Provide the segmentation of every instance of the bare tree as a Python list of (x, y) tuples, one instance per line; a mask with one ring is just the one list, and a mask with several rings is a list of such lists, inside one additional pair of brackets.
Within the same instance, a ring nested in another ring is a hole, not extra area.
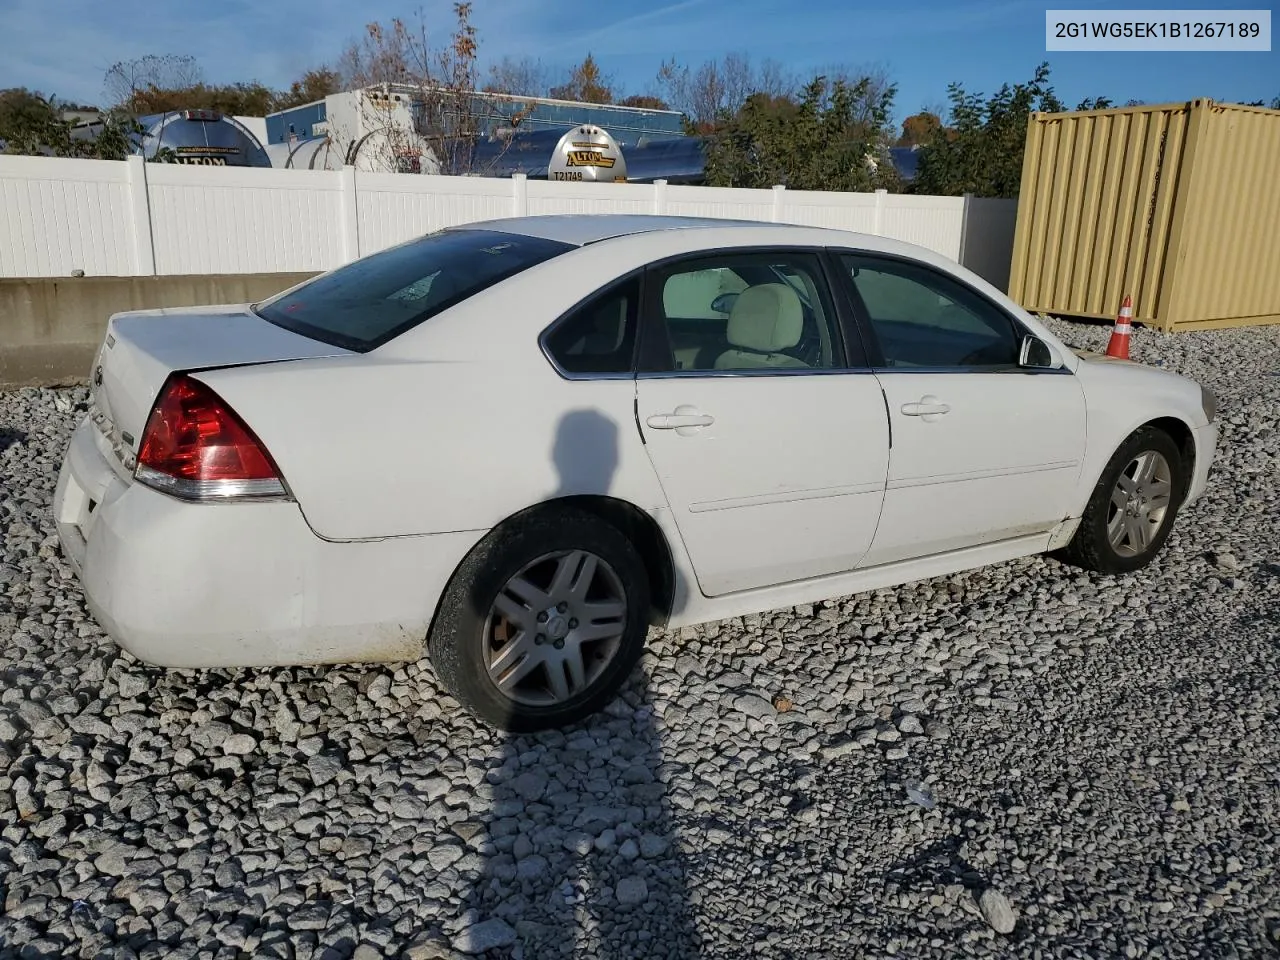
[(940, 118), (944, 118), (948, 115), (949, 109), (946, 103), (940, 100), (935, 100), (922, 104), (920, 111), (921, 113), (930, 113)]
[(787, 97), (795, 94), (798, 86), (796, 79), (788, 74), (785, 68), (776, 60), (766, 59), (755, 65), (747, 54), (732, 53), (725, 56), (721, 68), (728, 109), (737, 109), (751, 94), (760, 93), (770, 98)]
[(187, 89), (203, 82), (203, 73), (195, 58), (188, 55), (167, 54), (163, 55), (149, 54), (139, 58), (117, 62), (106, 71), (104, 78), (104, 90), (109, 106), (131, 110), (141, 94), (152, 89), (161, 90)]
[(662, 64), (657, 75), (657, 83), (665, 100), (685, 115), (693, 126), (704, 131), (710, 128), (727, 110), (727, 98), (719, 64), (715, 61), (706, 61), (695, 73), (686, 65), (679, 64), (673, 59)]
[(672, 60), (663, 63), (657, 75), (657, 82), (663, 99), (685, 114), (694, 127), (703, 131), (709, 130), (718, 122), (736, 113), (753, 93), (763, 93), (772, 99), (792, 95), (797, 87), (796, 82), (776, 60), (765, 60), (756, 65), (746, 53), (730, 53), (720, 61), (708, 60), (695, 69)]
[(404, 21), (394, 18), (387, 25), (377, 22), (366, 24), (363, 35), (349, 44), (339, 59), (339, 71), (343, 85), (349, 88), (379, 85), (409, 83), (426, 71), (430, 54), (428, 50), (416, 48), (414, 33)]
[(887, 69), (880, 64), (868, 64), (856, 65), (844, 63), (834, 63), (818, 69), (816, 73), (825, 78), (827, 97), (838, 81), (850, 90), (857, 89), (862, 91), (855, 104), (855, 120), (862, 123), (872, 122), (878, 114), (878, 108), (886, 94), (892, 95), (897, 89)]
[(517, 59), (508, 55), (489, 67), (483, 90), (487, 92), (521, 96), (545, 96), (549, 86), (548, 79), (548, 71), (541, 61), (528, 56)]
[(778, 61), (768, 57), (756, 67), (753, 82), (754, 92), (760, 92), (772, 98), (795, 96), (800, 86), (798, 78), (787, 70), (785, 66)]
[(671, 110), (670, 105), (660, 98), (651, 94), (633, 94), (622, 98), (618, 101), (618, 105), (622, 106), (658, 110)]
[[(456, 174), (474, 173), (475, 142), (484, 132), (486, 104), (478, 95), (477, 33), (470, 21), (471, 2), (454, 3), (455, 28), (446, 43), (434, 47), (421, 13), (414, 27), (397, 18), (387, 24), (369, 23), (362, 38), (349, 45), (339, 61), (339, 70), (356, 103), (353, 131), (336, 130), (331, 117), (331, 134), (360, 152), (360, 157), (385, 171), (439, 171)], [(528, 109), (517, 104), (506, 119), (514, 127), (527, 115)]]

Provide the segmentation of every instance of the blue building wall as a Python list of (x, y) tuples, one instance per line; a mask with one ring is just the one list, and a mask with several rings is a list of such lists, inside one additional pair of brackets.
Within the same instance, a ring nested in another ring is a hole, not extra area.
[[(511, 101), (477, 97), (475, 113), (484, 117), (482, 131), (490, 138), (476, 143), (472, 168), (486, 176), (508, 177), (519, 172), (534, 178), (546, 178), (548, 161), (564, 130), (579, 124), (590, 123), (606, 128), (624, 151), (630, 181), (637, 182), (665, 179), (672, 183), (695, 184), (703, 182), (705, 162), (701, 138), (685, 136), (681, 114), (593, 104), (579, 104), (542, 100)], [(268, 140), (274, 144), (288, 139), (291, 130), (300, 140), (313, 135), (313, 125), (326, 119), (324, 101), (267, 116)], [(907, 148), (890, 148), (890, 159), (904, 180), (910, 182), (915, 176), (919, 154)], [(533, 107), (521, 120), (511, 141), (492, 138), (498, 128), (510, 126), (512, 113), (528, 105)]]
[(314, 135), (312, 128), (314, 124), (326, 120), (326, 104), (322, 101), (293, 108), (279, 113), (270, 114), (265, 118), (269, 143), (285, 142), (293, 132), (300, 140)]
[[(673, 184), (701, 185), (705, 180), (705, 157), (702, 137), (683, 136), (647, 137), (622, 134), (614, 136), (623, 152), (629, 181), (643, 183), (661, 179)], [(545, 179), (552, 154), (562, 134), (557, 130), (520, 131), (508, 140), (490, 139), (477, 143), (473, 158), (473, 170), (485, 176), (508, 177), (520, 172), (533, 179)], [(890, 161), (905, 182), (910, 182), (916, 174), (919, 153), (907, 148), (892, 148), (888, 151)]]
[[(573, 104), (564, 102), (530, 99), (518, 101), (477, 97), (473, 106), (473, 114), (481, 118), (482, 133), (490, 135), (500, 127), (509, 126), (516, 112), (522, 114), (518, 129), (532, 131), (553, 129), (562, 131), (578, 124), (589, 123), (604, 127), (615, 136), (657, 136), (670, 137), (683, 135), (682, 117), (679, 113), (595, 104)], [(325, 102), (321, 101), (266, 116), (268, 140), (272, 143), (284, 142), (292, 133), (300, 139), (314, 135), (314, 125), (327, 119)]]
[[(643, 110), (606, 105), (529, 101), (525, 104), (477, 101), (475, 112), (485, 118), (486, 127), (483, 132), (490, 135), (500, 127), (510, 126), (512, 115), (519, 111), (523, 114), (518, 129), (531, 132), (545, 129), (564, 130), (579, 124), (587, 123), (604, 127), (614, 136), (683, 136), (682, 116), (677, 113)], [(521, 110), (522, 106), (531, 106), (530, 110)]]
[[(602, 125), (613, 135), (624, 155), (630, 182), (649, 182), (655, 179), (665, 179), (674, 184), (695, 184), (703, 181), (705, 162), (702, 149), (702, 139), (697, 137), (661, 135), (656, 137), (616, 132), (615, 128)], [(550, 159), (563, 134), (562, 129), (527, 130), (522, 130), (508, 140), (495, 138), (479, 141), (474, 149), (472, 169), (484, 176), (507, 177), (520, 172), (533, 179), (546, 179)]]

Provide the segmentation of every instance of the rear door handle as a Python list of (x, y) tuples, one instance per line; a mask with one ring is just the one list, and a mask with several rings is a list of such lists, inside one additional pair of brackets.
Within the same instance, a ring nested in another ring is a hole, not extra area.
[(931, 421), (949, 412), (951, 407), (947, 404), (939, 401), (937, 397), (930, 395), (925, 395), (920, 401), (903, 404), (900, 411), (907, 416), (918, 416), (927, 421)]
[(714, 417), (703, 413), (694, 405), (682, 404), (670, 413), (653, 415), (647, 418), (646, 422), (649, 427), (656, 430), (675, 430), (678, 436), (695, 436), (701, 429), (714, 424)]
[(650, 416), (646, 421), (647, 425), (654, 429), (667, 430), (691, 427), (701, 427), (708, 426), (714, 423), (714, 418), (704, 414), (680, 414), (672, 413), (668, 414)]

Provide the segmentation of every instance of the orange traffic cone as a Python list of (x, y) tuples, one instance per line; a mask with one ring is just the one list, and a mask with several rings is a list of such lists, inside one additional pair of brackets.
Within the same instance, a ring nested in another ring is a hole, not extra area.
[(1129, 347), (1131, 331), (1131, 318), (1132, 314), (1131, 297), (1126, 295), (1122, 303), (1106, 352), (1107, 356), (1122, 359), (1129, 359)]

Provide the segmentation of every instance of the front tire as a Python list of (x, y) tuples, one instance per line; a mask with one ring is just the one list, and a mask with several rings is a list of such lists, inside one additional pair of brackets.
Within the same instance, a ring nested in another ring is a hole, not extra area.
[(651, 587), (639, 552), (620, 531), (588, 513), (568, 507), (552, 507), (516, 518), (487, 535), (467, 556), (447, 587), (428, 639), (429, 658), (444, 687), (471, 712), (499, 730), (525, 732), (565, 726), (598, 711), (616, 696), (641, 656), (648, 626)]
[(1180, 450), (1169, 435), (1155, 427), (1143, 427), (1133, 433), (1116, 451), (1099, 478), (1072, 541), (1060, 554), (1065, 561), (1092, 570), (1108, 574), (1134, 572), (1150, 563), (1166, 542), (1187, 488), (1185, 467)]

